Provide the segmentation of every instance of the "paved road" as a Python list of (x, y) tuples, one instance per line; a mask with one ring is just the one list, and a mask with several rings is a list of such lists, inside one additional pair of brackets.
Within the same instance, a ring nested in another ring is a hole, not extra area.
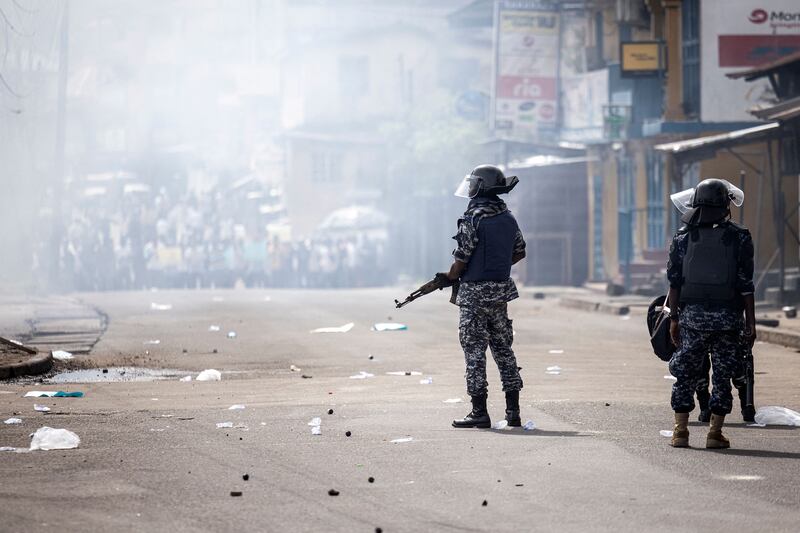
[[(704, 429), (692, 426), (692, 449), (672, 450), (658, 430), (671, 428), (667, 368), (649, 353), (641, 315), (628, 319), (562, 309), (552, 300), (521, 299), (511, 306), (525, 388), (522, 394), (523, 418), (536, 421), (537, 431), (453, 430), (448, 423), (467, 412), (467, 404), (443, 403), (450, 398), (467, 399), (463, 387), (463, 364), (456, 333), (457, 312), (439, 292), (398, 311), (390, 303), (406, 289), (343, 291), (215, 291), (96, 294), (79, 296), (109, 314), (109, 328), (90, 356), (81, 356), (72, 367), (128, 364), (181, 370), (169, 381), (44, 385), (29, 383), (0, 384), (0, 416), (20, 415), (23, 425), (0, 425), (0, 446), (25, 446), (28, 434), (42, 425), (73, 430), (83, 439), (78, 450), (0, 454), (0, 531), (61, 530), (98, 531), (418, 531), (713, 531), (719, 530), (796, 531), (800, 515), (800, 442), (794, 429), (745, 427), (736, 413), (728, 432), (735, 448), (721, 453), (703, 449)], [(800, 408), (800, 354), (778, 346), (758, 345), (758, 403)], [(84, 399), (37, 399), (53, 408), (50, 414), (37, 413), (22, 392), (35, 388), (85, 391)], [(499, 420), (504, 407), (495, 368), (490, 368), (490, 413)], [(209, 367), (223, 371), (221, 382), (179, 382), (177, 378)], [(370, 325), (390, 318), (408, 324), (408, 332), (371, 332)], [(356, 323), (349, 333), (310, 334), (312, 328)], [(313, 436), (307, 422), (321, 416), (322, 435)], [(216, 429), (216, 422), (247, 425), (247, 429)], [(420, 371), (423, 376), (391, 376), (390, 371)], [(173, 305), (169, 311), (151, 311), (152, 302)], [(349, 379), (363, 370), (375, 375), (364, 380)], [(563, 369), (559, 376), (544, 373), (553, 364)], [(227, 410), (233, 404), (246, 404), (246, 410)], [(419, 384), (428, 375), (434, 383)]]

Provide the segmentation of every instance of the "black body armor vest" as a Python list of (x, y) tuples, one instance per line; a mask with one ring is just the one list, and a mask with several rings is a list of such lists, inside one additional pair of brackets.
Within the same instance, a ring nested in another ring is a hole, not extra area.
[(478, 244), (469, 261), (466, 271), (461, 277), (461, 281), (469, 282), (474, 281), (506, 281), (510, 276), (514, 245), (518, 229), (517, 221), (510, 212), (506, 211), (498, 215), (482, 218), (477, 226)]
[(728, 222), (715, 227), (705, 226), (689, 228), (687, 248), (682, 267), (683, 284), (680, 295), (680, 303), (699, 303), (733, 308), (737, 303), (736, 281), (738, 269), (738, 236), (736, 230)]

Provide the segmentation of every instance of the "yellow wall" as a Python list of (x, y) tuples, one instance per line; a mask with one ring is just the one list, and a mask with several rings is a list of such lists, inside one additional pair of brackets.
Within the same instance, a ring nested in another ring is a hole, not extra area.
[[(700, 171), (701, 178), (717, 177), (725, 179), (742, 189), (739, 175), (741, 168), (746, 171), (744, 191), (745, 195), (743, 224), (751, 230), (756, 250), (756, 269), (764, 269), (777, 248), (777, 242), (773, 220), (772, 191), (771, 181), (768, 176), (768, 168), (766, 143), (758, 143), (734, 149), (747, 161), (758, 169), (763, 169), (768, 177), (762, 178), (745, 166), (732, 155), (726, 152), (719, 152), (716, 158), (701, 162)], [(795, 207), (798, 194), (798, 181), (796, 176), (784, 176), (782, 180), (783, 194), (786, 204), (786, 215)], [(788, 229), (785, 235), (785, 265), (789, 267), (798, 265), (798, 244)], [(732, 207), (733, 220), (740, 221), (740, 209)], [(761, 199), (761, 217), (758, 216), (759, 196), (759, 187), (763, 184)], [(797, 217), (790, 217), (791, 227), (797, 232)], [(770, 269), (778, 268), (777, 258)]]

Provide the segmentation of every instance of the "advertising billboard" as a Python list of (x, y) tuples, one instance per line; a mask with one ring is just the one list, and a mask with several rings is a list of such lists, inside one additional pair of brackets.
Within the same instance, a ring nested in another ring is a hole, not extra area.
[(554, 131), (558, 118), (558, 61), (559, 39), (559, 14), (555, 11), (534, 7), (525, 7), (525, 2), (514, 2), (511, 9), (501, 2), (496, 10), (495, 29), (496, 33), (494, 101), (494, 125), (496, 134), (500, 137), (518, 140), (536, 141), (543, 135)]
[(700, 4), (701, 42), (701, 119), (706, 122), (748, 121), (755, 119), (746, 111), (773, 96), (767, 79), (749, 82), (728, 79), (725, 74), (746, 69), (774, 60), (784, 55), (800, 50), (800, 3), (796, 0), (702, 0)]

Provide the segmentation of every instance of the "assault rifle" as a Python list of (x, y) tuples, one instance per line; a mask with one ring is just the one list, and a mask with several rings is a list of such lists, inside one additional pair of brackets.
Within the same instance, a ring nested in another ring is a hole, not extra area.
[(752, 349), (747, 339), (743, 337), (740, 342), (740, 352), (743, 358), (745, 372), (744, 376), (745, 380), (745, 400), (744, 405), (748, 407), (754, 407), (754, 361)]
[(442, 290), (447, 287), (452, 287), (450, 302), (455, 305), (460, 283), (458, 280), (452, 281), (443, 273), (437, 273), (434, 278), (414, 291), (402, 302), (395, 299), (396, 308), (400, 308), (413, 301), (436, 290)]

